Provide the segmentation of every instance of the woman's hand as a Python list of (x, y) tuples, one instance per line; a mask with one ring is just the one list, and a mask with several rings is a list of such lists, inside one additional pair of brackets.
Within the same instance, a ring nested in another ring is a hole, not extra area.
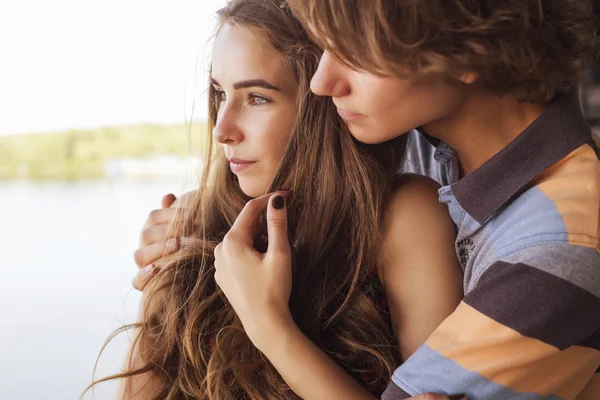
[[(247, 203), (223, 241), (215, 249), (215, 278), (239, 317), (248, 335), (256, 347), (263, 352), (297, 395), (305, 399), (322, 399), (369, 400), (374, 398), (300, 331), (293, 321), (289, 308), (292, 280), (291, 249), (287, 233), (287, 216), (284, 197), (280, 193), (261, 197)], [(260, 214), (267, 205), (268, 248), (263, 255), (254, 248), (254, 241), (260, 233)], [(448, 400), (446, 396), (429, 393), (410, 398), (416, 400)]]
[(132, 282), (133, 286), (138, 290), (142, 291), (155, 274), (156, 270), (154, 263), (166, 255), (173, 253), (178, 249), (180, 233), (178, 229), (178, 225), (173, 226), (173, 222), (177, 215), (177, 198), (172, 194), (166, 194), (162, 200), (161, 209), (154, 210), (149, 214), (141, 233), (140, 238), (140, 247), (134, 252), (134, 259), (139, 269)]
[[(287, 230), (287, 217), (284, 194), (277, 194), (266, 195), (248, 202), (223, 240), (215, 249), (215, 279), (239, 317), (249, 337), (259, 349), (268, 339), (268, 332), (277, 331), (282, 325), (293, 325), (289, 305), (292, 283), (292, 272), (291, 251)], [(260, 215), (266, 205), (267, 209), (267, 223), (268, 245), (266, 253), (261, 253), (254, 248), (254, 242), (260, 230)]]

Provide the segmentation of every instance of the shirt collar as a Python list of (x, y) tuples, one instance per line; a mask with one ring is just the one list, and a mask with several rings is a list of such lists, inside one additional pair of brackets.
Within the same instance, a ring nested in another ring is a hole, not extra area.
[[(478, 222), (482, 224), (496, 211), (507, 204), (538, 175), (591, 139), (591, 130), (582, 114), (576, 91), (570, 91), (563, 94), (553, 101), (543, 113), (515, 139), (489, 160), (470, 174), (451, 185), (452, 193), (462, 208)], [(446, 153), (449, 149), (443, 142), (437, 145), (436, 160), (443, 162), (449, 159)]]

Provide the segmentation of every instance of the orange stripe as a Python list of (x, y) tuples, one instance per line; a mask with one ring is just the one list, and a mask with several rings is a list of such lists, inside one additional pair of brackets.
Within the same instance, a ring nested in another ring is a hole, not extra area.
[(538, 340), (527, 337), (491, 319), (465, 303), (461, 303), (455, 312), (442, 323), (429, 339), (427, 343), (430, 347), (468, 370), (473, 371), (490, 380), (516, 392), (533, 392), (545, 396), (553, 394), (565, 399), (574, 399), (582, 390), (600, 363), (600, 351), (589, 348), (575, 346), (563, 351)]
[(600, 399), (600, 373), (596, 373), (590, 380), (585, 388), (575, 400), (596, 400)]
[(594, 248), (600, 253), (600, 163), (593, 149), (588, 144), (580, 147), (541, 174), (534, 183), (555, 205), (561, 215), (567, 231), (569, 244)]

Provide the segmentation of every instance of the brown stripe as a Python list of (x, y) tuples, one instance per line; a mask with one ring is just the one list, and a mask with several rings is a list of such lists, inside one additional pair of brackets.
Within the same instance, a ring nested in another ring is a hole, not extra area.
[(381, 400), (398, 400), (407, 399), (413, 396), (406, 392), (395, 384), (394, 382), (390, 382), (390, 383), (382, 395)]
[[(600, 158), (600, 148), (596, 141), (592, 138), (587, 143), (594, 151), (599, 160)], [(600, 142), (600, 139), (598, 139), (599, 140)]]
[(488, 317), (528, 337), (535, 338), (560, 349), (565, 349), (575, 344), (581, 343), (597, 331), (600, 324), (600, 298), (563, 279), (522, 263), (516, 264), (497, 262), (487, 269), (480, 279), (476, 287), (465, 297), (464, 302)]
[(577, 95), (571, 92), (561, 96), (536, 120), (518, 137), (483, 165), (464, 178), (452, 185), (452, 192), (465, 211), (481, 224), (495, 211), (507, 203), (533, 180), (536, 176), (591, 139), (591, 132), (589, 126), (581, 113)]
[(600, 351), (600, 330), (598, 330), (592, 335), (588, 338), (584, 340), (580, 343), (578, 345), (585, 347), (592, 348), (597, 350)]

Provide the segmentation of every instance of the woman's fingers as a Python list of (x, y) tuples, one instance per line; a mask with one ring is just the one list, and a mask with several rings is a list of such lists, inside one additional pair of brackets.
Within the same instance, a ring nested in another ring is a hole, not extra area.
[(255, 237), (260, 227), (260, 216), (263, 209), (265, 207), (269, 200), (270, 195), (264, 195), (255, 199), (248, 201), (236, 219), (223, 241), (225, 243), (231, 243), (232, 246), (252, 246)]
[(269, 204), (270, 205), (267, 211), (268, 243), (268, 248), (267, 252), (278, 254), (287, 254), (290, 252), (290, 248), (288, 234), (288, 228), (287, 213), (285, 205), (285, 197), (279, 194), (276, 194), (270, 197)]

